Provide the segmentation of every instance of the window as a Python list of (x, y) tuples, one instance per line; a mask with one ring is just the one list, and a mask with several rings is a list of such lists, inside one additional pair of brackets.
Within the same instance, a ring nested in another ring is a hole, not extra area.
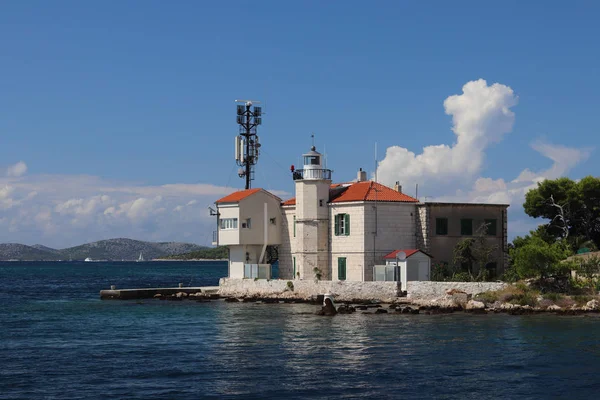
[(472, 219), (461, 219), (461, 235), (471, 235), (473, 234), (472, 225)]
[(350, 233), (350, 215), (348, 214), (339, 214), (335, 215), (335, 226), (334, 228), (336, 237), (337, 236), (348, 236)]
[(246, 228), (250, 229), (251, 227), (251, 218), (247, 218), (245, 222), (242, 223), (242, 228)]
[(447, 235), (448, 233), (448, 219), (446, 218), (436, 218), (436, 234), (439, 235)]
[(323, 199), (320, 199), (319, 202), (319, 206), (322, 207), (323, 207), (324, 202)]
[(293, 260), (293, 277), (295, 280), (297, 272), (296, 271), (296, 258), (294, 255)]
[(224, 218), (220, 220), (220, 230), (237, 229), (238, 227), (238, 219), (236, 218)]
[(488, 279), (493, 279), (497, 277), (497, 263), (495, 262), (491, 262), (487, 264), (486, 264), (485, 268), (486, 268), (488, 275)]
[(338, 258), (338, 280), (346, 280), (346, 259), (345, 257), (342, 257)]
[(485, 219), (485, 223), (487, 226), (487, 232), (486, 232), (488, 236), (496, 236), (497, 234), (497, 220), (495, 219)]
[(296, 237), (296, 217), (294, 214), (293, 219), (293, 237)]
[(276, 225), (276, 218), (270, 218), (270, 222), (272, 225)]
[(320, 165), (319, 156), (305, 156), (304, 159), (304, 164), (307, 165)]

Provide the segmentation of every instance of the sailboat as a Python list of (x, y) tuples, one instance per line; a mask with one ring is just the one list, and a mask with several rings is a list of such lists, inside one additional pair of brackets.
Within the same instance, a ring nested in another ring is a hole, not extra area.
[(145, 261), (143, 257), (142, 252), (140, 252), (139, 259), (138, 257), (137, 262), (141, 262)]

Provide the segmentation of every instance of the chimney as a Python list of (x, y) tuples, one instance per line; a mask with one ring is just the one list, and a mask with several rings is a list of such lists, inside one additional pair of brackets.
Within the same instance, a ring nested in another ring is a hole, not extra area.
[(394, 186), (394, 190), (400, 193), (402, 193), (402, 187), (399, 183), (399, 181), (396, 181)]
[(360, 168), (357, 175), (357, 180), (358, 182), (362, 182), (367, 180), (367, 175), (366, 171), (363, 171), (362, 168)]

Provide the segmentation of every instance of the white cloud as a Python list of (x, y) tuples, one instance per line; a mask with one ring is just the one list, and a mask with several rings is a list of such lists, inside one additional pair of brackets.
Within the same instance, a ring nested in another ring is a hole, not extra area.
[(517, 104), (518, 99), (510, 87), (496, 83), (489, 86), (485, 80), (481, 79), (464, 84), (462, 94), (448, 97), (444, 102), (445, 113), (452, 116), (455, 141), (452, 145), (441, 144), (424, 147), (422, 153), (417, 155), (405, 148), (398, 146), (392, 146), (387, 149), (385, 158), (378, 164), (378, 178), (385, 184), (391, 185), (398, 180), (406, 187), (413, 187), (417, 182), (421, 185), (440, 185), (454, 179), (469, 179), (481, 172), (486, 150), (490, 145), (501, 140), (504, 135), (512, 130), (515, 114), (509, 109)]
[[(115, 237), (128, 237), (143, 240), (170, 241), (189, 241), (205, 245), (210, 244), (215, 223), (214, 218), (209, 216), (206, 206), (213, 204), (215, 200), (238, 189), (207, 184), (195, 184), (179, 183), (160, 185), (141, 185), (124, 182), (109, 181), (95, 176), (77, 175), (25, 175), (18, 177), (0, 176), (0, 242), (19, 242), (27, 244), (41, 243), (56, 247), (65, 247), (91, 241)], [(288, 196), (286, 192), (277, 192), (283, 196)]]
[[(427, 200), (509, 204), (510, 231), (512, 235), (525, 233), (537, 224), (526, 216), (521, 208), (526, 192), (545, 179), (554, 179), (566, 175), (573, 167), (589, 158), (592, 148), (573, 148), (537, 140), (531, 144), (532, 149), (552, 161), (551, 166), (545, 170), (535, 171), (525, 168), (514, 180), (496, 179), (481, 176), (484, 164), (486, 150), (493, 144), (501, 140), (503, 136), (511, 131), (515, 120), (515, 115), (511, 108), (517, 105), (518, 98), (510, 87), (498, 83), (488, 86), (485, 80), (481, 79), (464, 84), (462, 94), (448, 97), (444, 102), (445, 112), (452, 117), (455, 141), (452, 145), (442, 144), (424, 147), (420, 155), (399, 146), (393, 146), (387, 149), (385, 158), (378, 164), (378, 176), (384, 184), (392, 185), (396, 180), (406, 187), (414, 187), (415, 182), (419, 184), (420, 193), (428, 194)], [(528, 229), (524, 233), (519, 229)]]
[(28, 168), (25, 162), (21, 161), (20, 161), (15, 164), (11, 166), (9, 166), (6, 170), (6, 176), (11, 177), (18, 177), (22, 176), (26, 173)]

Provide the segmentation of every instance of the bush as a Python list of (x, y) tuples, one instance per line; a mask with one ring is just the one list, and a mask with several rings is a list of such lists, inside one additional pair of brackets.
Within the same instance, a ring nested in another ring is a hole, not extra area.
[(488, 292), (483, 292), (476, 295), (474, 297), (475, 300), (480, 301), (487, 304), (490, 304), (495, 302), (498, 301), (498, 291), (486, 291)]
[(577, 306), (582, 306), (594, 298), (593, 296), (587, 295), (576, 295), (571, 297), (574, 302), (575, 302)]
[(456, 272), (450, 279), (450, 281), (455, 282), (471, 282), (472, 280), (472, 275), (467, 272)]
[(294, 285), (292, 281), (287, 281), (287, 287), (290, 291), (294, 291)]
[(550, 292), (552, 293), (546, 293), (542, 295), (543, 298), (549, 300), (550, 300), (555, 303), (564, 297), (562, 294), (558, 293), (554, 293)]

